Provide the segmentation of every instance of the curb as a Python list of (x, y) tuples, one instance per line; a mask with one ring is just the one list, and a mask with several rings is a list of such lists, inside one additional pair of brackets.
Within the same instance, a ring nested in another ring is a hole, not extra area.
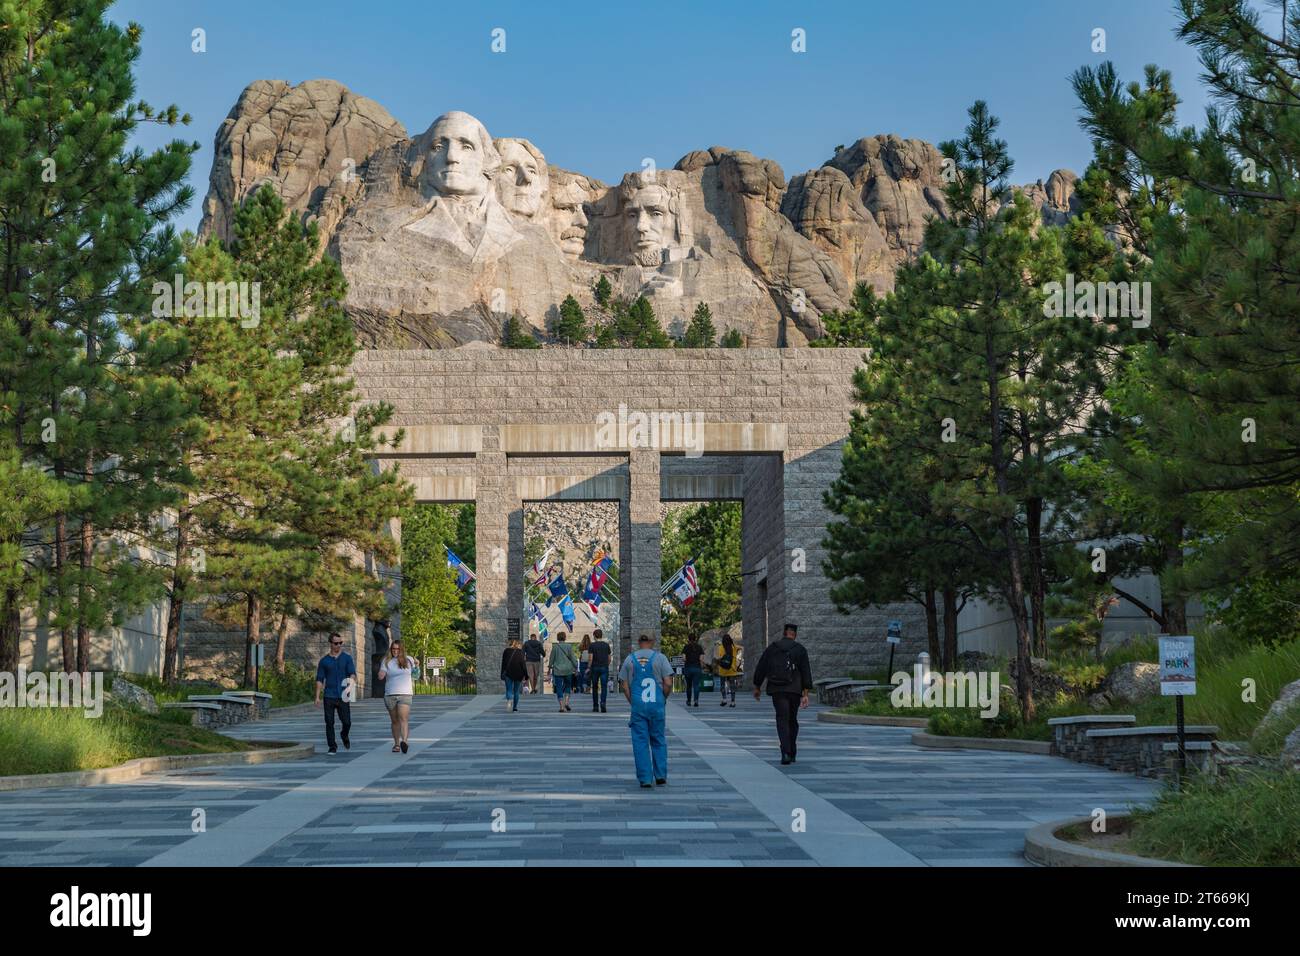
[(917, 746), (934, 749), (959, 749), (1008, 752), (1052, 756), (1052, 743), (1048, 741), (1022, 740), (1010, 738), (980, 738), (939, 736), (921, 732), (912, 735), (911, 742)]
[[(1188, 868), (1189, 864), (1137, 856), (1118, 852), (1093, 849), (1058, 838), (1055, 833), (1064, 827), (1076, 824), (1089, 824), (1093, 821), (1089, 817), (1081, 817), (1040, 824), (1026, 832), (1024, 844), (1024, 856), (1028, 861), (1042, 866), (1057, 867), (1177, 867)], [(1128, 814), (1113, 814), (1108, 817), (1109, 821), (1128, 820)]]
[(869, 726), (915, 728), (925, 728), (928, 724), (928, 718), (897, 717), (866, 715), (846, 714), (822, 711), (818, 713), (817, 721), (830, 723)]
[[(249, 765), (307, 758), (315, 753), (315, 744), (295, 743), (291, 745), (267, 749), (210, 754), (177, 755), (137, 758), (116, 766), (91, 770), (0, 777), (0, 792), (42, 788), (81, 787), (130, 781), (147, 774), (200, 767)], [(248, 741), (252, 743), (264, 745), (278, 743), (273, 741)]]

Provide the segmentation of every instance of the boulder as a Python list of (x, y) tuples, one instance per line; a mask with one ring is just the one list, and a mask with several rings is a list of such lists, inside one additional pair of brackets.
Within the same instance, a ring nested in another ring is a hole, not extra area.
[(1281, 761), (1286, 768), (1300, 773), (1300, 726), (1293, 730), (1289, 733), (1285, 740), (1281, 754)]
[(160, 711), (158, 705), (152, 694), (145, 689), (119, 676), (114, 676), (111, 687), (111, 693), (114, 699), (120, 703), (130, 706), (150, 714), (156, 714)]
[[(1300, 679), (1285, 685), (1255, 729), (1252, 735), (1252, 739), (1258, 740), (1271, 731), (1276, 724), (1283, 720), (1291, 709), (1300, 707)], [(1288, 743), (1295, 734), (1293, 733), (1288, 736)]]
[(1134, 702), (1158, 695), (1160, 691), (1159, 678), (1159, 665), (1151, 662), (1133, 661), (1119, 665), (1109, 673), (1102, 683), (1099, 693), (1105, 696), (1110, 702)]

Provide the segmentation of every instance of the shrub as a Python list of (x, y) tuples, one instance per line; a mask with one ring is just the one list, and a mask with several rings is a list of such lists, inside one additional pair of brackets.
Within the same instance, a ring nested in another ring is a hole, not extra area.
[(1181, 792), (1170, 790), (1163, 793), (1151, 807), (1138, 809), (1133, 812), (1132, 845), (1138, 853), (1199, 865), (1254, 866), (1300, 866), (1300, 774), (1283, 771), (1238, 773), (1223, 779), (1192, 778)]
[(272, 706), (287, 706), (312, 700), (315, 693), (315, 673), (291, 662), (286, 662), (284, 672), (278, 672), (273, 668), (263, 669), (260, 675), (259, 686), (262, 691), (272, 694)]

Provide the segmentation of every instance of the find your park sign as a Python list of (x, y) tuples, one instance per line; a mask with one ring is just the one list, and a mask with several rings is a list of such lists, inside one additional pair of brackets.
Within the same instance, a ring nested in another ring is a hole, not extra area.
[(1165, 696), (1179, 696), (1194, 695), (1196, 691), (1194, 636), (1161, 636), (1158, 641), (1161, 693)]

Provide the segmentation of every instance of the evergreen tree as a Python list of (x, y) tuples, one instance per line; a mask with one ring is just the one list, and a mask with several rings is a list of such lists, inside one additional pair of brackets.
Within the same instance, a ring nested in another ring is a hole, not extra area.
[(706, 303), (701, 302), (697, 306), (682, 339), (681, 346), (688, 348), (711, 348), (716, 346), (717, 336), (709, 308)]
[[(1258, 14), (1243, 0), (1179, 0), (1183, 21), (1179, 35), (1199, 49), (1206, 79), (1219, 102), (1201, 131), (1150, 122), (1146, 97), (1123, 93), (1108, 75), (1076, 80), (1091, 133), (1102, 145), (1132, 157), (1145, 178), (1178, 184), (1176, 215), (1162, 217), (1153, 234), (1149, 276), (1158, 310), (1141, 357), (1143, 377), (1129, 393), (1128, 415), (1138, 422), (1150, 455), (1125, 460), (1154, 497), (1176, 500), (1191, 497), (1216, 519), (1193, 544), (1185, 566), (1165, 574), (1178, 591), (1233, 587), (1252, 576), (1295, 578), (1300, 562), (1300, 495), (1300, 441), (1300, 326), (1296, 322), (1300, 252), (1296, 226), (1300, 183), (1295, 174), (1300, 141), (1293, 105), (1297, 92), (1294, 41), (1271, 37), (1260, 27)], [(1300, 9), (1291, 9), (1287, 37), (1300, 36)]]
[(503, 328), (501, 345), (506, 348), (517, 349), (536, 349), (542, 347), (534, 336), (517, 317), (512, 315), (506, 319)]
[(644, 296), (640, 296), (632, 303), (619, 302), (615, 303), (613, 324), (613, 335), (619, 346), (627, 348), (668, 348), (672, 346), (672, 341), (663, 330), (648, 299)]
[(556, 339), (569, 345), (579, 345), (585, 342), (589, 334), (586, 318), (580, 305), (573, 296), (569, 295), (565, 298), (560, 307), (558, 316), (553, 324), (552, 334)]
[(595, 285), (593, 292), (596, 303), (602, 308), (607, 308), (610, 304), (612, 293), (612, 287), (607, 277), (602, 274)]
[(28, 505), (58, 502), (53, 514), (22, 509), (35, 524), (0, 545), (23, 555), (0, 595), (0, 648), (15, 648), (23, 604), (42, 591), (54, 614), (50, 623), (64, 635), (63, 668), (88, 669), (91, 634), (142, 606), (157, 593), (157, 570), (133, 554), (132, 545), (166, 503), (173, 436), (183, 430), (188, 409), (159, 370), (172, 358), (168, 351), (135, 347), (136, 318), (149, 314), (154, 281), (173, 282), (180, 247), (168, 223), (193, 197), (184, 180), (195, 145), (174, 141), (151, 153), (127, 147), (140, 122), (186, 123), (173, 106), (159, 112), (134, 97), (133, 64), (139, 54), (139, 26), (124, 29), (106, 21), (107, 0), (62, 0), (49, 3), (9, 3), (0, 35), (0, 235), (5, 303), (0, 324), (0, 392), (10, 452), (65, 489), (59, 493), (24, 482)]
[(727, 331), (722, 337), (719, 342), (719, 347), (726, 348), (743, 348), (745, 344), (743, 336), (738, 330), (733, 328)]

